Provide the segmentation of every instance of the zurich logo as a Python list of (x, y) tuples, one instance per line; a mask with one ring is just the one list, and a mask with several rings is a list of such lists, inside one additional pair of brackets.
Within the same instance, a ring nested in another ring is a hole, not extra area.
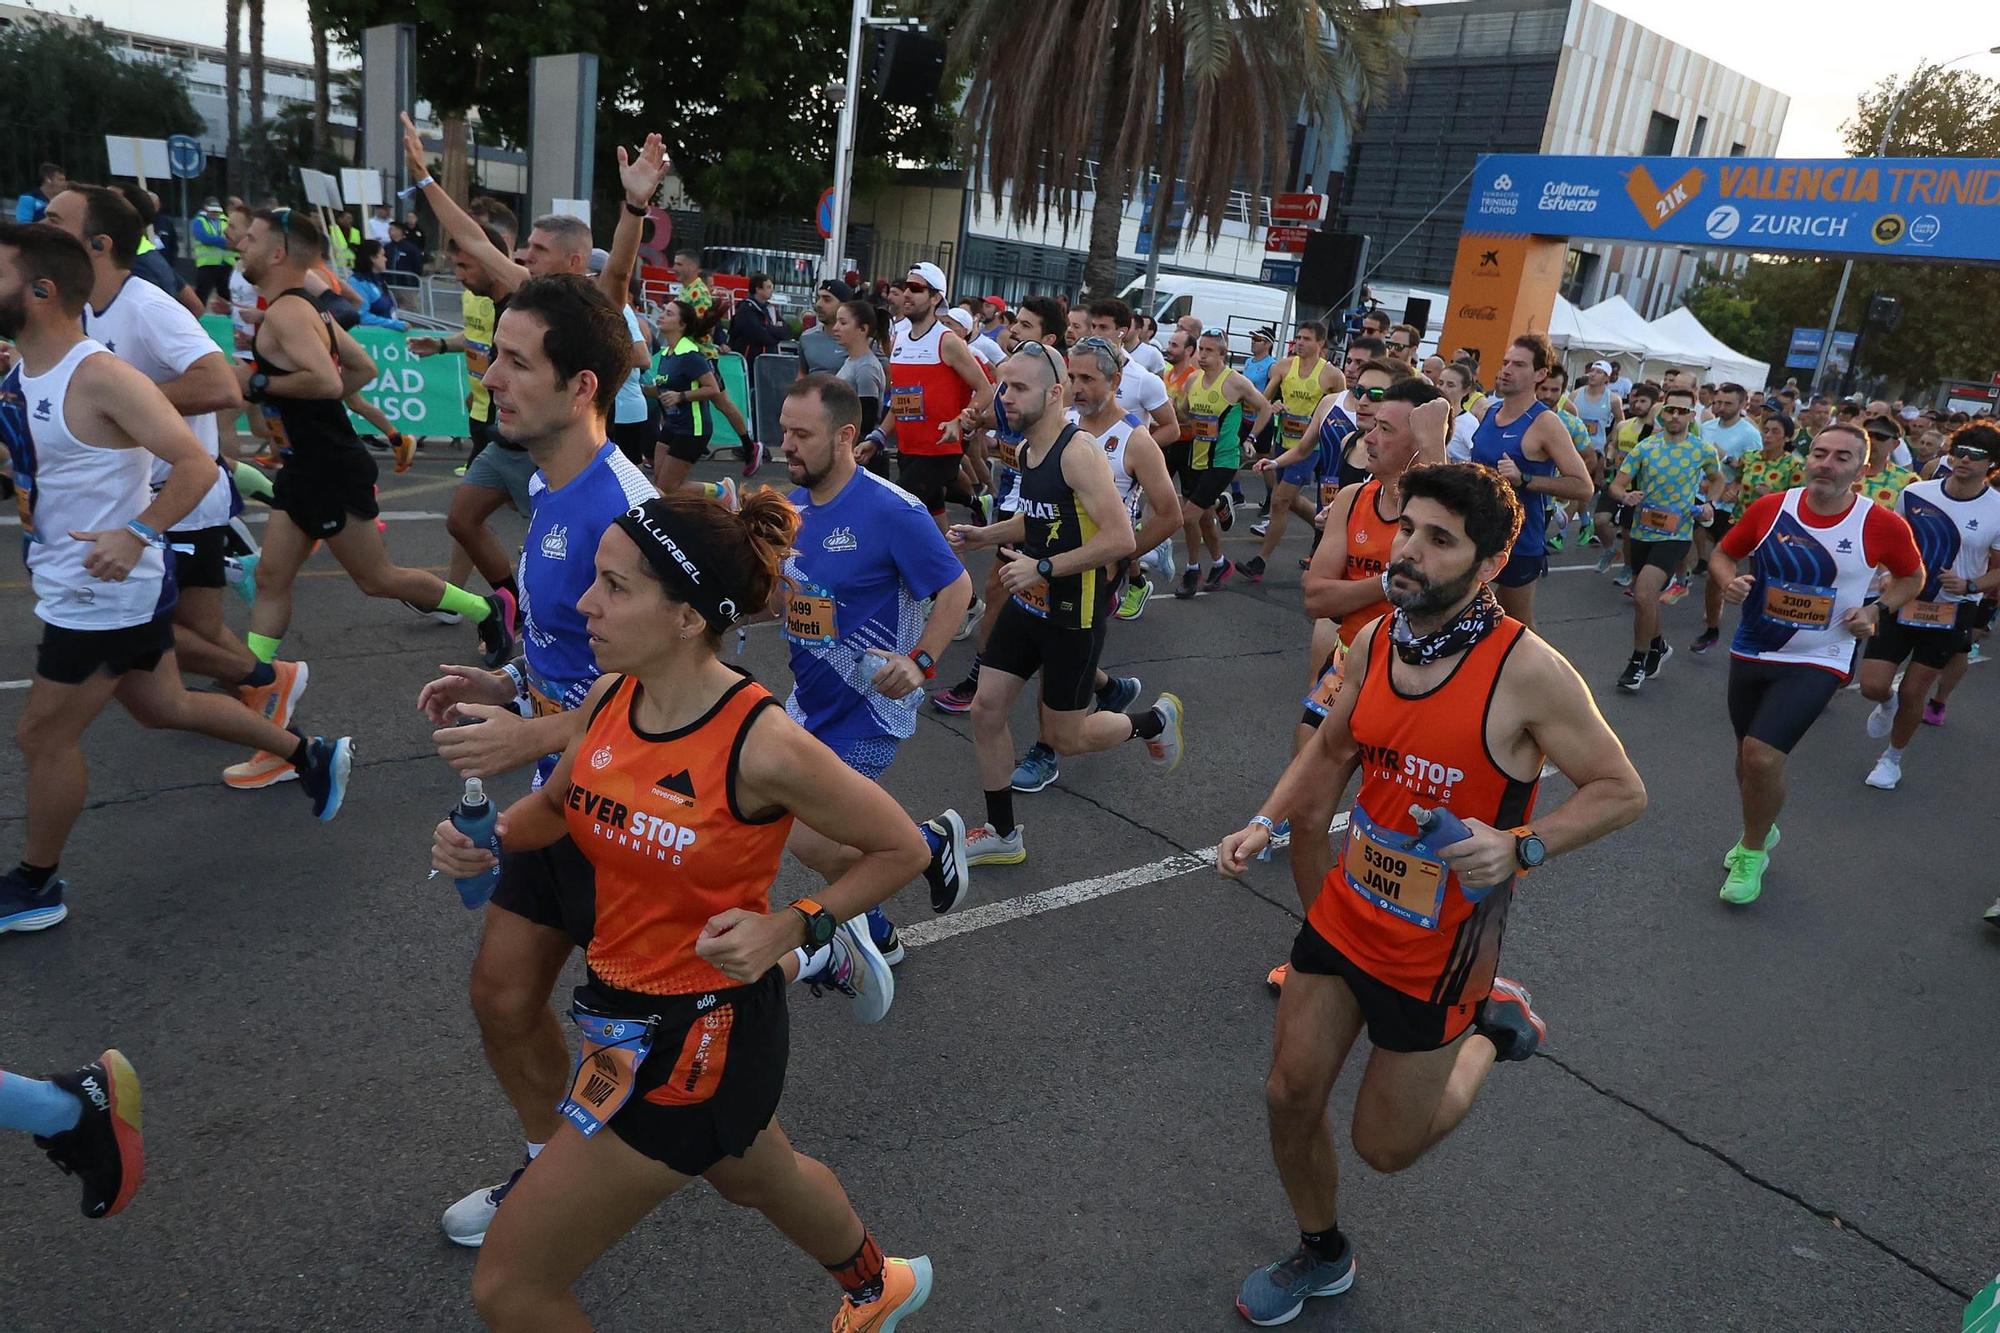
[(1498, 190), (1509, 190), (1513, 189), (1513, 183), (1510, 176), (1504, 173), (1494, 180), (1494, 188)]
[(1711, 210), (1705, 221), (1705, 230), (1712, 239), (1721, 240), (1731, 236), (1738, 230), (1741, 220), (1739, 212), (1734, 206), (1723, 205)]

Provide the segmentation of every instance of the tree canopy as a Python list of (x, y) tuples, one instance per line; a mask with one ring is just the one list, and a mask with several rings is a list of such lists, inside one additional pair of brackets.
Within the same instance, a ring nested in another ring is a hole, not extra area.
[(183, 72), (166, 62), (128, 60), (103, 27), (31, 16), (0, 29), (0, 67), (8, 72), (0, 82), (0, 123), (7, 126), (4, 188), (17, 190), (33, 186), (37, 164), (45, 159), (62, 165), (73, 180), (103, 181), (107, 174), (104, 135), (135, 135), (154, 139), (177, 133), (199, 134), (205, 126), (188, 99)]

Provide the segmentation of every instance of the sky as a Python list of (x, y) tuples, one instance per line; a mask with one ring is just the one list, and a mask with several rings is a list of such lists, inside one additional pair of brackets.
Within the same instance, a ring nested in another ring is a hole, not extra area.
[[(1856, 23), (1830, 21), (1827, 0), (1597, 0), (1676, 41), (1790, 95), (1791, 103), (1778, 151), (1783, 156), (1840, 156), (1844, 152), (1840, 126), (1852, 113), (1857, 97), (1887, 73), (1906, 73), (1922, 62), (1944, 62), (1970, 51), (1983, 52), (1961, 67), (2000, 79), (2000, 57), (1983, 53), (2000, 42), (2000, 9), (1990, 0), (1900, 0), (1891, 7), (1855, 8)], [(40, 8), (70, 9), (120, 28), (222, 46), (225, 0), (42, 0)], [(266, 0), (266, 50), (272, 56), (309, 62), (311, 47), (305, 0)]]

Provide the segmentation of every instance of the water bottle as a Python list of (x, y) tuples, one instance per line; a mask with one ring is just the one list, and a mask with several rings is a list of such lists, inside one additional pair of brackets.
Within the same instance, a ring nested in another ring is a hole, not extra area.
[(467, 909), (481, 908), (491, 898), (500, 877), (498, 861), (501, 851), (496, 831), (498, 812), (485, 795), (481, 779), (472, 776), (466, 780), (464, 794), (450, 816), (453, 826), (478, 846), (490, 851), (495, 858), (495, 866), (479, 874), (453, 880)]
[[(1467, 826), (1445, 807), (1429, 809), (1413, 804), (1409, 810), (1418, 827), (1419, 837), (1415, 847), (1427, 855), (1438, 857), (1442, 850), (1470, 837), (1471, 833)], [(1478, 903), (1497, 885), (1473, 886), (1460, 878), (1460, 890), (1469, 902)]]
[(870, 651), (863, 654), (860, 661), (860, 681), (863, 687), (872, 691), (874, 687), (873, 683), (875, 679), (888, 663), (888, 659), (881, 654)]

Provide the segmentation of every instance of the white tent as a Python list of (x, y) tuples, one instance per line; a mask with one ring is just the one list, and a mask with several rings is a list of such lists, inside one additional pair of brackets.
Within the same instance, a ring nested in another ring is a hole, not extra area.
[(1751, 388), (1762, 388), (1769, 376), (1769, 364), (1741, 354), (1714, 337), (1686, 307), (1681, 306), (1651, 323), (1661, 341), (1698, 350), (1709, 372), (1704, 378), (1712, 383), (1737, 382)]
[(1632, 375), (1635, 382), (1643, 377), (1655, 379), (1666, 370), (1675, 368), (1701, 370), (1708, 368), (1710, 357), (1705, 347), (1693, 344), (1654, 323), (1649, 323), (1621, 296), (1613, 296), (1583, 312), (1600, 326), (1639, 349), (1640, 371)]
[(1548, 336), (1553, 346), (1566, 353), (1566, 359), (1575, 359), (1596, 354), (1629, 354), (1641, 351), (1643, 346), (1624, 337), (1603, 325), (1592, 316), (1558, 295), (1550, 320)]

